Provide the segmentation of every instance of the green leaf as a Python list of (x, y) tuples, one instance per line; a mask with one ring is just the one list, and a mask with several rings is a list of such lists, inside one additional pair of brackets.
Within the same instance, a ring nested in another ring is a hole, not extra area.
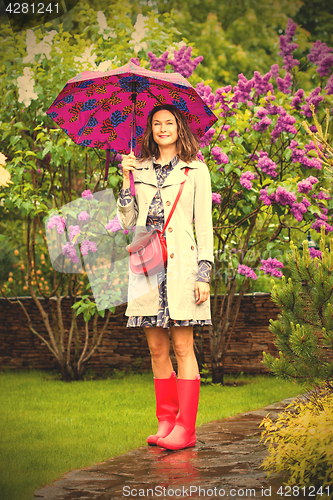
[(89, 311), (85, 311), (83, 315), (84, 319), (84, 320), (86, 323), (91, 319), (91, 315)]
[(226, 176), (231, 170), (232, 172), (233, 166), (232, 164), (227, 164), (228, 165), (225, 165), (224, 169)]
[(242, 206), (242, 210), (246, 216), (247, 215), (253, 210), (251, 209), (253, 209), (251, 205), (247, 204), (245, 204)]
[(290, 149), (286, 149), (284, 153), (284, 157), (286, 161), (289, 161), (291, 157), (292, 153), (292, 150)]

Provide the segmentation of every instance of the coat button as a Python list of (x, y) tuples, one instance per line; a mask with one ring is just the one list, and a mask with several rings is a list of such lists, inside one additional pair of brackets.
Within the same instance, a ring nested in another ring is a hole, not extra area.
[(172, 226), (171, 228), (170, 226), (168, 229), (169, 232), (172, 232), (173, 230)]
[(170, 258), (174, 258), (174, 253), (171, 253), (170, 256)]
[(194, 246), (191, 246), (191, 250), (194, 250)]
[(170, 206), (171, 204), (170, 200), (169, 202), (168, 200), (166, 203), (167, 206)]

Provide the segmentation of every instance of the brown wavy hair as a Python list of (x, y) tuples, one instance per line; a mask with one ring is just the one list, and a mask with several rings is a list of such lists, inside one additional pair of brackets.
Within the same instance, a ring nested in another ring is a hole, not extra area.
[(154, 156), (158, 160), (160, 153), (157, 143), (153, 140), (152, 123), (153, 117), (155, 113), (161, 110), (166, 110), (173, 114), (176, 120), (177, 126), (178, 138), (176, 144), (178, 156), (182, 160), (187, 163), (197, 159), (197, 154), (199, 150), (199, 141), (190, 128), (186, 118), (176, 106), (169, 104), (155, 106), (151, 111), (148, 117), (147, 124), (142, 141), (141, 160), (150, 159)]

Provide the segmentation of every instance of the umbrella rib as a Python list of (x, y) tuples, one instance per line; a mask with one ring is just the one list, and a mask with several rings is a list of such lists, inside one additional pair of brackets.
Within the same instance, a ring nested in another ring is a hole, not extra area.
[(153, 94), (149, 88), (147, 88), (147, 92), (154, 98), (162, 105), (164, 104), (160, 99)]

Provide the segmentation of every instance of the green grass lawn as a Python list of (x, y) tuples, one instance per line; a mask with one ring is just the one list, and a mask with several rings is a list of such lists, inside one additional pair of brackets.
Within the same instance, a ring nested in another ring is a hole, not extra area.
[[(35, 371), (0, 372), (0, 417), (1, 421), (0, 462), (0, 482), (1, 500), (31, 500), (35, 490), (59, 478), (66, 472), (98, 463), (146, 444), (147, 435), (156, 432), (155, 400), (152, 374), (130, 374), (123, 377), (67, 383), (60, 381), (55, 373)], [(303, 387), (265, 375), (237, 377), (237, 381), (245, 381), (245, 385), (233, 386), (201, 386), (197, 425), (258, 408), (302, 393)]]

